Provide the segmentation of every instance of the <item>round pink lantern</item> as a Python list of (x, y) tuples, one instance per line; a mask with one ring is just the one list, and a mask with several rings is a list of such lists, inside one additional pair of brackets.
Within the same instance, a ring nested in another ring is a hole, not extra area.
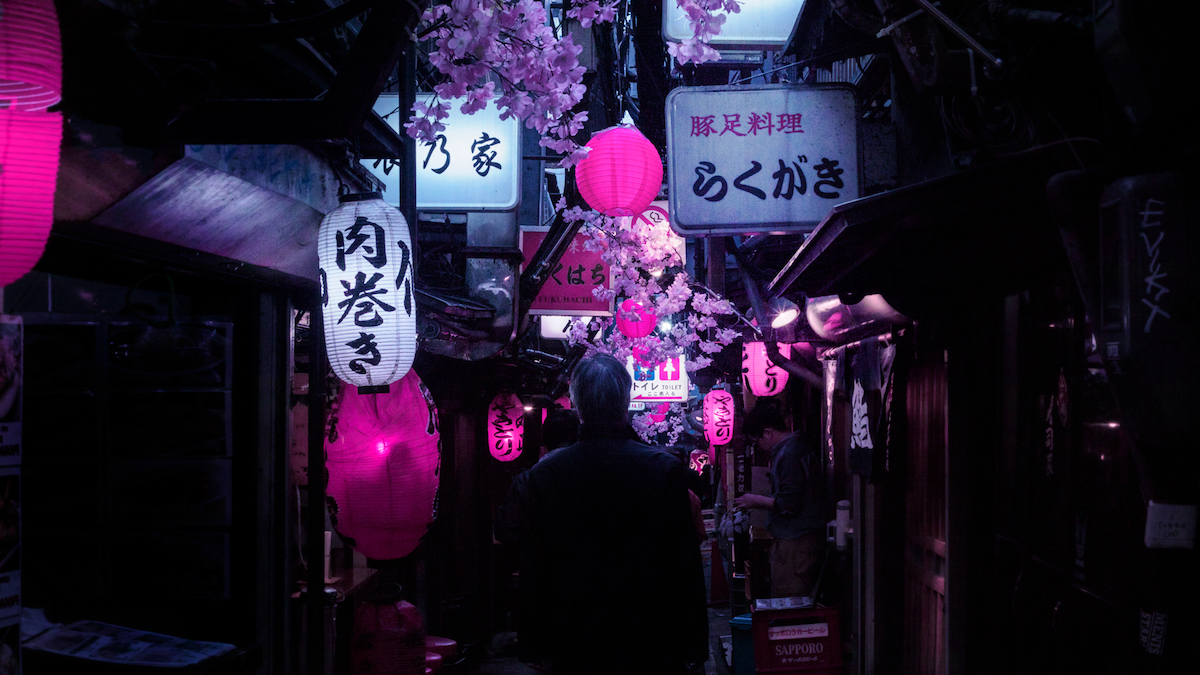
[(335, 439), (325, 443), (329, 480), (327, 490), (331, 520), (340, 537), (368, 558), (380, 560), (401, 558), (412, 552), (436, 515), (439, 465), (439, 436), (437, 412), (430, 393), (415, 372), (411, 370), (385, 394), (359, 394), (353, 386), (343, 386), (337, 418)]
[(0, 108), (22, 112), (43, 111), (61, 100), (62, 63), (60, 33), (54, 0), (4, 0), (0, 5), (0, 77)]
[(665, 421), (666, 417), (670, 410), (670, 404), (666, 402), (662, 402), (655, 405), (649, 414), (652, 420), (656, 423), (660, 423)]
[(576, 181), (580, 194), (589, 206), (607, 216), (633, 216), (641, 214), (657, 196), (661, 188), (663, 177), (663, 166), (658, 150), (640, 131), (630, 125), (621, 125), (598, 132), (588, 141), (589, 155), (576, 167)]
[(639, 338), (647, 336), (655, 329), (657, 322), (656, 315), (637, 302), (632, 299), (627, 299), (621, 305), (616, 315), (616, 324), (619, 331), (624, 335), (631, 338)]
[(513, 461), (520, 456), (523, 444), (524, 403), (512, 392), (502, 392), (493, 399), (488, 409), (489, 448), (492, 456), (496, 459), (503, 462)]
[[(753, 395), (760, 397), (773, 396), (783, 392), (788, 380), (788, 374), (786, 370), (774, 364), (767, 355), (764, 343), (760, 342), (746, 342), (743, 346), (743, 382)], [(777, 342), (780, 354), (785, 359), (790, 358), (791, 352), (791, 344)]]
[(734, 416), (735, 408), (733, 396), (730, 392), (722, 389), (714, 389), (705, 396), (703, 411), (703, 421), (706, 440), (712, 445), (724, 445), (730, 442), (733, 436)]

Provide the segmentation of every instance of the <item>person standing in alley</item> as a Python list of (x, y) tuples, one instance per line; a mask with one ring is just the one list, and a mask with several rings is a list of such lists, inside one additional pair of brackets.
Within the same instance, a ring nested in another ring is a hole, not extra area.
[(570, 386), (571, 401), (581, 420), (578, 442), (546, 457), (528, 471), (525, 543), (529, 546), (530, 570), (522, 570), (522, 588), (535, 602), (527, 610), (539, 614), (529, 628), (542, 634), (517, 636), (519, 641), (545, 645), (555, 675), (683, 675), (708, 656), (708, 623), (701, 557), (695, 536), (683, 464), (670, 453), (641, 443), (627, 420), (632, 380), (621, 361), (603, 354), (586, 357), (575, 367)]
[(771, 496), (747, 493), (735, 498), (732, 505), (740, 509), (761, 509), (767, 511), (767, 529), (772, 537), (770, 552), (771, 593), (773, 597), (811, 597), (819, 574), (824, 552), (824, 528), (826, 522), (820, 457), (815, 447), (802, 441), (801, 432), (790, 432), (782, 416), (772, 405), (760, 403), (745, 417), (742, 434), (762, 448), (770, 448)]

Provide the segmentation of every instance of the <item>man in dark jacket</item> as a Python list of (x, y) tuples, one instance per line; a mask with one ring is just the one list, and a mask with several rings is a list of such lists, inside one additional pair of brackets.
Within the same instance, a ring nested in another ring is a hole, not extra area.
[(641, 443), (626, 420), (632, 381), (624, 366), (612, 356), (596, 355), (582, 359), (573, 373), (570, 389), (572, 402), (581, 419), (578, 442), (546, 457), (528, 471), (528, 544), (531, 548), (532, 569), (522, 571), (522, 593), (528, 593), (539, 619), (526, 629), (539, 635), (520, 635), (518, 640), (546, 646), (555, 674), (675, 675), (688, 672), (689, 664), (706, 661), (708, 651), (707, 618), (700, 552), (695, 538), (683, 464), (669, 453)]

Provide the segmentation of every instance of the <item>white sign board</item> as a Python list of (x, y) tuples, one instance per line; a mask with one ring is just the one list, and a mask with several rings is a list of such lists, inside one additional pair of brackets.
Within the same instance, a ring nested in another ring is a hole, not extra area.
[[(438, 135), (435, 143), (418, 142), (416, 153), (416, 198), (418, 210), (476, 211), (481, 210), (511, 210), (519, 205), (522, 154), (519, 123), (516, 119), (500, 120), (500, 111), (490, 105), (472, 115), (463, 115), (459, 110), (462, 101), (453, 101), (445, 130)], [(388, 160), (363, 160), (363, 164), (385, 184), (384, 200), (398, 208), (399, 202), (401, 167)], [(403, 123), (408, 121), (410, 110), (399, 110), (398, 94), (380, 94), (374, 106), (375, 112), (384, 117), (397, 133), (404, 135)], [(432, 95), (420, 95), (417, 100), (432, 101)]]
[[(777, 50), (786, 47), (795, 23), (804, 5), (806, 0), (743, 0), (739, 13), (728, 13), (719, 33), (709, 44), (716, 49), (744, 49)], [(694, 36), (686, 14), (675, 0), (663, 0), (663, 19), (662, 24), (664, 41), (680, 42)]]
[(669, 195), (672, 228), (684, 236), (724, 235), (758, 233), (810, 232), (836, 205), (860, 197), (858, 123), (854, 90), (847, 85), (781, 85), (695, 87), (677, 88), (666, 97)]
[(689, 380), (686, 369), (685, 357), (681, 355), (654, 366), (644, 366), (631, 357), (627, 360), (627, 370), (632, 378), (631, 402), (655, 402), (688, 401)]

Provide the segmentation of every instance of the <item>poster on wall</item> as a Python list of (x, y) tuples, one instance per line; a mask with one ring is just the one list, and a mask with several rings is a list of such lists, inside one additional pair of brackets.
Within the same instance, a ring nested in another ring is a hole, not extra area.
[(0, 466), (17, 465), (21, 460), (21, 439), (23, 372), (23, 325), (21, 316), (0, 315)]

